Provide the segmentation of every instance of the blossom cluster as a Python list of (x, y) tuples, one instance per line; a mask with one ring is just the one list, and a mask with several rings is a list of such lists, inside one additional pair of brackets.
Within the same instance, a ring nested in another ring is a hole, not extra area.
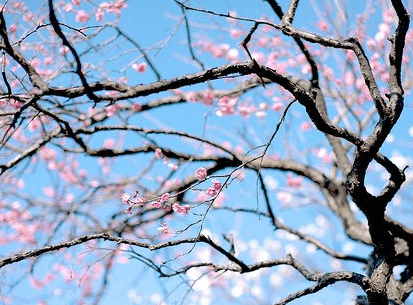
[(180, 206), (178, 203), (174, 203), (172, 206), (169, 202), (171, 196), (169, 193), (165, 193), (156, 199), (152, 200), (145, 199), (136, 195), (135, 195), (133, 200), (131, 199), (131, 195), (127, 193), (118, 194), (120, 195), (122, 204), (128, 205), (128, 208), (124, 212), (127, 214), (132, 214), (132, 209), (135, 205), (142, 206), (146, 203), (151, 202), (150, 205), (151, 207), (156, 209), (161, 208), (168, 211), (172, 210), (177, 213), (188, 214), (190, 207), (189, 205)]

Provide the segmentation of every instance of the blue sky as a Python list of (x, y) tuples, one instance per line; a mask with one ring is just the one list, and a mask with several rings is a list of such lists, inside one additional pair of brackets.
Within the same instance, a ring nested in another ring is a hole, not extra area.
[[(233, 129), (241, 124), (246, 130), (254, 129), (257, 135), (257, 145), (265, 143), (279, 119), (279, 114), (271, 113), (264, 121), (254, 118), (245, 123), (240, 116), (220, 118), (209, 112), (207, 107), (200, 105), (183, 105), (178, 107), (161, 108), (139, 117), (133, 122), (140, 126), (157, 128), (166, 126), (200, 135), (203, 131), (206, 116), (208, 125), (219, 125), (218, 129), (208, 129), (208, 135), (212, 135), (219, 139), (236, 142), (237, 136)], [(181, 281), (174, 279), (158, 279), (156, 274), (151, 272), (141, 263), (134, 261), (127, 265), (116, 264), (116, 270), (111, 274), (108, 291), (103, 300), (102, 305), (119, 304), (140, 304), (147, 304), (152, 292), (174, 291), (168, 299), (167, 304), (180, 304), (180, 298), (186, 289), (181, 285), (175, 292), (173, 287)], [(146, 49), (168, 39), (177, 25), (181, 13), (174, 1), (160, 0), (139, 0), (128, 2), (128, 7), (123, 13), (120, 26)], [(181, 25), (165, 46), (159, 49), (153, 49), (148, 53), (154, 64), (161, 72), (163, 79), (199, 71), (198, 67), (190, 62), (184, 29)], [(213, 212), (206, 221), (206, 225), (214, 225), (218, 232), (225, 232), (231, 229), (238, 230), (246, 243), (253, 239), (262, 249), (273, 232), (267, 220), (257, 220), (257, 216), (232, 216), (224, 212)], [(320, 210), (319, 206), (310, 204), (299, 210), (280, 207), (280, 216), (290, 222), (294, 226), (313, 229), (305, 225), (318, 217), (320, 227), (326, 218), (332, 231), (326, 238), (325, 242), (341, 252), (343, 245), (352, 244), (339, 229), (341, 225), (327, 209)], [(224, 13), (235, 10), (239, 16), (259, 17), (263, 14), (272, 15), (267, 4), (262, 0), (222, 1), (208, 1), (207, 8)], [(294, 122), (300, 122), (305, 115), (301, 106), (297, 104), (292, 107), (288, 120), (289, 124), (283, 128), (271, 149), (278, 150), (286, 134), (290, 133), (297, 136), (297, 147), (305, 146), (310, 142), (323, 144), (325, 140), (313, 131), (301, 136), (294, 126)], [(395, 130), (395, 140), (384, 147), (384, 151), (390, 154), (395, 154), (395, 146), (400, 153), (409, 153), (411, 149), (411, 137), (407, 134), (410, 123), (411, 109), (409, 104)], [(263, 198), (260, 196), (256, 204), (256, 176), (248, 172), (246, 179), (238, 185), (235, 192), (229, 191), (233, 205), (249, 201), (264, 210)], [(285, 284), (277, 290), (266, 279), (271, 274), (264, 274), (263, 279), (268, 303), (288, 294), (289, 290), (308, 286), (308, 282), (295, 282), (299, 277), (291, 275), (292, 285)], [(348, 286), (335, 285), (323, 292), (300, 300), (294, 304), (321, 304), (328, 303), (332, 295), (342, 298), (349, 293)], [(217, 19), (199, 13), (189, 12), (189, 18), (195, 23), (192, 29), (194, 37), (208, 33), (225, 42), (225, 35), (217, 35), (217, 32), (204, 30), (206, 25), (216, 25)], [(148, 83), (156, 80), (153, 73), (149, 70), (144, 74), (138, 74), (131, 69), (123, 71), (114, 71), (129, 77), (131, 84)], [(313, 15), (304, 2), (296, 18), (296, 26), (314, 27)], [(43, 257), (35, 274), (40, 277), (46, 268), (51, 268), (56, 261), (66, 259), (61, 255)], [(118, 174), (128, 175), (134, 173), (135, 167), (142, 169), (139, 158), (133, 164), (120, 162), (116, 169)], [(314, 267), (325, 267), (330, 263), (327, 258), (317, 252), (314, 256), (309, 255), (308, 263), (314, 263)], [(349, 13), (350, 18), (362, 10), (363, 1), (348, 1)], [(119, 61), (130, 63), (143, 61), (138, 51), (124, 56)], [(31, 294), (25, 291), (29, 282), (25, 281), (18, 288), (25, 303), (30, 304)], [(27, 180), (27, 190), (41, 190), (36, 176)], [(162, 139), (166, 145), (179, 147), (181, 144), (175, 140)], [(283, 175), (265, 172), (265, 174), (279, 180), (283, 187)], [(283, 249), (291, 245), (291, 241), (276, 235), (281, 241)], [(107, 64), (109, 70), (118, 70), (117, 59)], [(225, 61), (214, 61), (205, 55), (209, 61), (208, 66), (219, 65)], [(222, 295), (221, 300), (213, 304), (228, 304), (228, 296)], [(204, 7), (206, 2), (200, 1), (191, 1), (192, 6)], [(362, 273), (361, 267), (350, 263), (347, 267)], [(181, 178), (193, 171), (192, 166), (181, 172)], [(49, 304), (61, 304), (62, 299), (48, 299)], [(367, 250), (361, 246), (354, 246), (354, 253)], [(138, 99), (142, 104), (156, 97)], [(194, 86), (183, 91), (205, 88), (202, 86)], [(231, 40), (231, 46), (236, 47), (239, 41)], [(69, 298), (64, 300), (68, 305), (75, 302)], [(112, 49), (106, 56), (112, 55), (117, 49)], [(218, 87), (229, 86), (225, 83), (218, 83)], [(406, 218), (401, 221), (409, 221), (409, 214), (405, 213)], [(264, 97), (255, 94), (253, 98), (259, 99)], [(135, 294), (139, 296), (134, 303), (132, 300)], [(284, 7), (288, 1), (279, 1)], [(117, 204), (119, 198), (114, 198), (113, 203)], [(35, 1), (29, 5), (39, 5)], [(306, 249), (303, 244), (299, 250)], [(45, 186), (49, 183), (45, 177)], [(129, 141), (137, 141), (132, 137)], [(104, 139), (96, 139), (97, 143)], [(113, 209), (119, 208), (114, 204)], [(153, 226), (155, 232), (157, 224)], [(149, 255), (158, 256), (154, 253)], [(356, 293), (350, 289), (352, 294)]]

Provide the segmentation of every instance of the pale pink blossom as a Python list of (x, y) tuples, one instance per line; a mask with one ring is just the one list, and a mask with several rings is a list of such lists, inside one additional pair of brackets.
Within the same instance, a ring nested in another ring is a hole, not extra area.
[(35, 68), (39, 67), (41, 63), (41, 61), (37, 58), (35, 58), (31, 60), (31, 65)]
[(181, 212), (181, 208), (179, 204), (177, 203), (176, 203), (172, 205), (172, 210), (173, 208), (174, 212), (179, 213)]
[(82, 10), (80, 10), (76, 15), (76, 21), (80, 23), (84, 23), (88, 21), (90, 17), (90, 16), (86, 11)]
[[(203, 191), (199, 192), (199, 193), (196, 199), (197, 202), (204, 202), (208, 200), (209, 199), (207, 194)], [(413, 126), (412, 129), (413, 131)], [(413, 135), (413, 132), (412, 133)]]
[(41, 283), (43, 282), (31, 276), (29, 279), (29, 281), (33, 288), (37, 289), (38, 290), (43, 288), (44, 284), (45, 283)]
[(106, 139), (105, 140), (103, 146), (105, 148), (109, 148), (107, 149), (114, 147), (114, 146), (116, 143), (116, 141), (114, 139), (110, 138)]
[(142, 104), (138, 103), (137, 103), (132, 106), (133, 110), (137, 112), (141, 110), (142, 108)]
[(201, 98), (204, 105), (210, 105), (212, 104), (214, 99), (215, 99), (215, 95), (208, 89), (206, 89), (202, 95), (202, 97)]
[(351, 71), (347, 71), (345, 74), (344, 81), (346, 85), (350, 86), (354, 84), (355, 83), (355, 79), (354, 75)]
[(197, 102), (197, 97), (195, 92), (191, 91), (190, 91), (186, 93), (185, 96), (185, 100), (189, 102), (193, 102), (193, 103)]
[(44, 59), (43, 61), (45, 65), (49, 65), (53, 63), (54, 57), (52, 56), (51, 56), (44, 58)]
[(312, 129), (313, 125), (309, 122), (305, 121), (307, 122), (302, 122), (300, 125), (300, 130), (303, 131), (307, 131), (311, 129)]
[(178, 165), (170, 162), (166, 165), (169, 167), (169, 168), (175, 171), (176, 170), (179, 168)]
[(40, 155), (43, 159), (48, 161), (50, 160), (54, 160), (57, 156), (57, 151), (55, 149), (47, 147), (42, 147), (44, 148), (40, 150)]
[(257, 118), (262, 119), (267, 115), (265, 111), (257, 111), (255, 114)]
[(66, 46), (62, 46), (59, 50), (60, 54), (65, 55), (63, 54), (68, 54), (70, 51), (70, 49)]
[(287, 192), (282, 191), (277, 194), (277, 199), (283, 203), (283, 204), (287, 204), (288, 203), (292, 200), (293, 196), (292, 194)]
[(227, 56), (226, 56), (228, 60), (232, 61), (237, 60), (239, 55), (239, 51), (237, 49), (233, 48), (232, 48), (227, 52)]
[(190, 210), (190, 206), (188, 205), (186, 205), (182, 207), (177, 203), (175, 203), (172, 207), (172, 210), (173, 208), (174, 212), (184, 214), (188, 214), (189, 210)]
[(160, 227), (158, 227), (158, 231), (162, 231), (163, 234), (167, 235), (171, 233), (171, 230), (168, 228), (166, 223), (162, 223)]
[(43, 190), (43, 192), (47, 197), (52, 198), (55, 196), (55, 191), (53, 187), (44, 187)]
[(328, 24), (327, 23), (323, 21), (319, 21), (317, 25), (318, 28), (323, 31), (327, 31), (329, 28)]
[(151, 206), (154, 208), (160, 208), (162, 205), (163, 204), (159, 201), (155, 201), (151, 203)]
[(139, 197), (138, 199), (137, 197), (134, 203), (135, 204), (140, 206), (144, 205), (145, 201), (144, 199)]
[(221, 182), (215, 179), (211, 179), (213, 180), (211, 181), (213, 185), (212, 187), (213, 189), (218, 191), (219, 190), (223, 187), (222, 186)]
[(163, 157), (162, 150), (160, 148), (156, 148), (155, 151), (155, 156), (157, 159), (161, 159)]
[(118, 195), (121, 197), (121, 202), (124, 204), (129, 205), (130, 201), (130, 197), (132, 197), (127, 193), (123, 193)]
[(67, 4), (63, 6), (63, 10), (66, 12), (71, 12), (73, 9), (73, 5), (71, 3), (67, 3)]
[(145, 72), (147, 67), (147, 63), (146, 62), (143, 62), (139, 63), (134, 63), (132, 66), (133, 69), (140, 73), (144, 73)]
[(222, 96), (218, 101), (219, 110), (216, 113), (218, 116), (229, 115), (234, 113), (234, 108), (237, 102), (237, 98), (227, 97), (229, 96)]
[(102, 9), (98, 8), (95, 14), (95, 17), (97, 21), (101, 21), (103, 19), (104, 15), (104, 11)]
[(281, 111), (282, 110), (284, 106), (283, 103), (279, 102), (277, 102), (272, 105), (272, 109), (277, 112)]
[(211, 197), (216, 196), (217, 192), (217, 190), (212, 187), (211, 187), (207, 189), (206, 194)]
[(200, 181), (204, 181), (206, 178), (207, 174), (207, 170), (205, 168), (201, 167), (196, 170), (195, 175), (196, 179)]
[(105, 108), (106, 112), (108, 117), (110, 117), (114, 116), (117, 111), (120, 107), (119, 105), (115, 104), (111, 105), (110, 105)]
[(9, 29), (10, 29), (10, 32), (13, 33), (17, 31), (17, 26), (14, 24), (12, 24)]
[(295, 177), (290, 173), (288, 173), (287, 176), (287, 185), (290, 187), (297, 188), (301, 187), (302, 182), (302, 178), (301, 176)]
[(29, 123), (28, 127), (29, 131), (33, 132), (34, 131), (38, 129), (41, 125), (41, 121), (36, 117), (37, 118), (32, 119)]
[(164, 203), (165, 202), (169, 201), (170, 196), (169, 193), (166, 193), (162, 195), (160, 199), (160, 202)]
[(231, 29), (230, 31), (230, 35), (233, 39), (237, 39), (238, 38), (242, 35), (243, 35), (243, 31), (242, 31), (238, 29)]
[(188, 205), (184, 205), (182, 208), (182, 213), (187, 214), (188, 214), (189, 210), (190, 210), (190, 206)]
[(382, 17), (384, 22), (389, 23), (393, 22), (394, 20), (394, 16), (395, 18), (393, 11), (389, 10), (387, 10), (383, 12)]
[(116, 263), (122, 264), (126, 264), (130, 261), (129, 260), (126, 256), (122, 256), (118, 257), (116, 261), (118, 262)]
[(75, 6), (79, 6), (81, 3), (81, 1), (79, 0), (72, 0), (72, 2)]

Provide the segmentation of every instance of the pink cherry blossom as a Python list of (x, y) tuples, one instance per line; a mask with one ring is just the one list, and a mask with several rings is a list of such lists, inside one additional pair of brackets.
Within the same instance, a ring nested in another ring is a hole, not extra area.
[(195, 92), (191, 91), (190, 91), (186, 93), (185, 96), (185, 100), (189, 102), (193, 102), (193, 103), (197, 102), (197, 97)]
[(166, 193), (162, 195), (160, 199), (160, 202), (164, 203), (165, 202), (169, 201), (170, 196), (169, 193)]
[(328, 24), (327, 23), (323, 21), (319, 21), (317, 25), (318, 28), (323, 31), (327, 31), (329, 28)]
[(175, 171), (176, 170), (179, 168), (178, 165), (170, 162), (166, 165), (169, 167), (169, 168)]
[(138, 103), (137, 103), (132, 106), (134, 111), (138, 112), (139, 111), (142, 109), (142, 104)]
[(300, 176), (295, 177), (290, 173), (288, 173), (287, 176), (287, 185), (290, 187), (298, 188), (301, 187), (302, 181), (302, 177)]
[(140, 73), (144, 73), (145, 72), (147, 67), (147, 63), (146, 62), (143, 62), (139, 63), (134, 63), (132, 66), (133, 69)]
[(190, 206), (189, 205), (185, 205), (181, 207), (178, 203), (175, 203), (172, 207), (172, 208), (174, 211), (174, 212), (182, 214), (188, 214), (189, 210), (190, 210)]
[(104, 16), (104, 11), (100, 8), (98, 8), (95, 14), (95, 17), (97, 21), (102, 21)]
[(15, 33), (17, 30), (17, 26), (14, 24), (10, 25), (10, 29), (9, 27), (11, 33)]
[(114, 116), (117, 111), (120, 107), (118, 104), (112, 104), (114, 105), (110, 105), (105, 108), (106, 110), (107, 116), (110, 117)]
[(206, 178), (207, 174), (207, 170), (205, 168), (201, 167), (196, 170), (195, 175), (196, 179), (200, 181), (204, 181)]
[[(197, 202), (202, 202), (200, 203), (207, 201), (209, 198), (207, 194), (203, 191), (199, 192), (199, 193), (196, 199)], [(412, 129), (413, 131), (413, 128)], [(413, 132), (412, 133), (413, 135)]]
[(300, 130), (303, 131), (307, 131), (313, 128), (313, 127), (312, 123), (305, 121), (304, 123), (303, 121), (300, 125)]
[(180, 205), (177, 203), (176, 203), (172, 205), (172, 208), (175, 212), (180, 213), (181, 209)]
[(284, 106), (283, 103), (279, 102), (277, 102), (272, 105), (272, 109), (277, 112), (281, 111), (282, 110)]
[(73, 6), (72, 3), (68, 3), (64, 5), (63, 10), (67, 12), (71, 12), (73, 10)]
[(227, 97), (229, 96), (222, 96), (218, 101), (219, 110), (218, 110), (216, 114), (219, 116), (229, 115), (234, 113), (234, 108), (237, 102), (237, 98)]
[(166, 223), (162, 223), (160, 227), (158, 227), (158, 231), (162, 231), (163, 234), (167, 235), (171, 233), (171, 231), (168, 227)]
[(43, 61), (45, 65), (49, 65), (53, 63), (54, 57), (52, 56), (51, 56), (44, 58), (44, 59)]
[(211, 93), (212, 92), (208, 89), (206, 90), (205, 90), (202, 96), (202, 98), (201, 98), (204, 105), (210, 105), (212, 104), (214, 99), (215, 99), (215, 95)]
[(76, 21), (80, 23), (84, 23), (88, 21), (90, 17), (90, 16), (86, 11), (82, 10), (80, 10), (76, 15)]
[(160, 148), (156, 148), (155, 151), (155, 155), (157, 159), (161, 159), (163, 157), (162, 150)]
[(144, 205), (145, 201), (144, 199), (139, 197), (140, 198), (136, 198), (135, 203), (134, 201), (135, 204), (140, 206)]
[(283, 204), (287, 204), (288, 203), (292, 200), (293, 196), (291, 193), (282, 191), (277, 194), (277, 199), (283, 203)]
[(32, 58), (31, 65), (35, 68), (39, 67), (41, 63), (40, 59), (36, 58), (34, 58), (33, 60)]
[(207, 189), (206, 194), (211, 197), (216, 196), (217, 192), (217, 190), (212, 187), (211, 187)]
[(188, 205), (184, 205), (182, 208), (182, 213), (187, 214), (188, 214), (189, 210), (190, 210), (190, 206)]
[(243, 35), (243, 31), (242, 31), (238, 29), (231, 29), (230, 34), (230, 35), (233, 39), (237, 39), (238, 38), (242, 35)]
[(131, 196), (127, 193), (121, 193), (123, 194), (119, 194), (121, 198), (122, 203), (128, 205), (129, 205), (130, 199)]
[(162, 205), (163, 204), (159, 201), (155, 201), (151, 203), (151, 206), (154, 208), (160, 208)]
[(221, 189), (222, 187), (222, 186), (221, 182), (215, 179), (211, 179), (213, 180), (211, 181), (213, 185), (212, 188), (217, 191)]
[(53, 187), (47, 187), (43, 188), (43, 193), (48, 197), (53, 198), (55, 195), (55, 191)]

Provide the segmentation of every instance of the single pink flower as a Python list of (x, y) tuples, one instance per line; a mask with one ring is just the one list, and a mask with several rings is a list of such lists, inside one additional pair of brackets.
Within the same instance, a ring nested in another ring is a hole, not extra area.
[(159, 148), (156, 148), (155, 151), (155, 155), (157, 159), (161, 159), (163, 155), (162, 152), (163, 151)]
[(137, 64), (138, 63), (134, 63), (132, 66), (132, 68), (136, 70), (136, 71), (140, 73), (144, 73), (146, 70), (147, 65), (146, 62), (144, 62)]
[(195, 103), (196, 101), (197, 103), (197, 96), (195, 92), (191, 91), (190, 91), (186, 93), (185, 96), (186, 101)]
[(325, 22), (323, 21), (319, 21), (317, 25), (318, 28), (323, 31), (327, 31), (329, 29), (329, 25)]
[(122, 198), (121, 199), (122, 203), (128, 205), (130, 201), (130, 195), (127, 193), (123, 193), (118, 195)]
[(215, 179), (211, 179), (213, 180), (211, 181), (213, 185), (212, 188), (217, 191), (221, 189), (222, 187), (222, 186), (221, 182)]
[(160, 208), (162, 205), (163, 204), (159, 201), (154, 201), (156, 202), (152, 202), (151, 205), (153, 208)]
[(161, 202), (165, 202), (169, 201), (169, 197), (170, 197), (169, 193), (166, 193), (162, 195), (160, 199)]
[(86, 11), (82, 10), (81, 10), (76, 14), (76, 18), (75, 18), (77, 22), (84, 23), (88, 21), (90, 17), (88, 13)]
[(209, 187), (211, 188), (208, 188), (206, 192), (208, 196), (212, 197), (216, 195), (217, 194), (217, 190), (213, 189), (215, 188)]
[(196, 179), (200, 181), (204, 181), (205, 180), (207, 175), (207, 171), (206, 169), (201, 167), (196, 170), (195, 175)]
[(136, 198), (135, 204), (140, 205), (140, 206), (144, 205), (145, 201), (144, 199), (140, 198)]

